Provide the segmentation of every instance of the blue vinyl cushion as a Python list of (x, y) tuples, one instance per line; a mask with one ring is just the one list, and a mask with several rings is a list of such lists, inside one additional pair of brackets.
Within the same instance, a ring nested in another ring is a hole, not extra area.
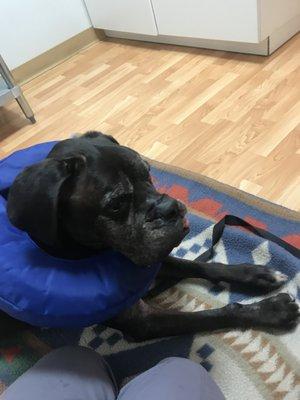
[(99, 255), (77, 260), (61, 259), (50, 255), (36, 245), (26, 233), (12, 226), (8, 219), (6, 211), (6, 199), (9, 188), (18, 174), (26, 167), (44, 159), (57, 142), (49, 142), (36, 145), (16, 152), (0, 161), (0, 308), (13, 317), (36, 326), (53, 327), (82, 327), (102, 322), (116, 315), (123, 310), (131, 306), (146, 293), (160, 268), (159, 264), (145, 268), (138, 267), (121, 254), (111, 250), (102, 251)]

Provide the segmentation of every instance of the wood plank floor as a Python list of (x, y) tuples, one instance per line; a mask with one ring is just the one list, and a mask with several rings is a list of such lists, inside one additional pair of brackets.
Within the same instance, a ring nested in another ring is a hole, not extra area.
[(35, 112), (38, 123), (32, 126), (23, 118), (16, 104), (0, 109), (0, 157), (5, 156), (16, 149), (42, 141), (69, 137), (71, 133), (98, 130), (114, 135), (122, 144), (130, 146), (149, 157), (200, 173), (295, 210), (300, 210), (300, 35), (297, 35), (271, 56), (266, 57), (146, 43), (110, 40), (95, 43), (59, 65), (45, 72), (24, 85), (24, 92)]

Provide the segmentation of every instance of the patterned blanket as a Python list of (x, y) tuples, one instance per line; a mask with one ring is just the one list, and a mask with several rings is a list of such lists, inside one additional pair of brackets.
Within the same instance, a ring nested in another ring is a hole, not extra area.
[[(134, 376), (167, 356), (184, 356), (202, 364), (217, 382), (227, 399), (232, 400), (250, 400), (275, 399), (296, 400), (300, 399), (300, 325), (295, 331), (280, 335), (260, 332), (255, 330), (240, 331), (236, 330), (211, 334), (191, 335), (153, 340), (136, 344), (125, 337), (120, 332), (100, 326), (94, 326), (81, 330), (33, 330), (5, 340), (0, 343), (0, 393), (39, 358), (53, 348), (68, 344), (78, 344), (92, 348), (104, 356), (113, 369), (118, 381), (122, 385)], [(191, 232), (181, 245), (174, 250), (174, 255), (188, 259), (194, 259), (210, 247), (213, 224), (227, 214), (236, 215), (257, 226), (273, 233), (294, 246), (300, 248), (300, 218), (299, 214), (267, 202), (212, 180), (153, 162), (152, 174), (154, 182), (161, 192), (165, 192), (183, 201), (188, 207)], [(299, 299), (300, 295), (300, 263), (298, 259), (276, 244), (256, 236), (244, 229), (227, 226), (222, 237), (215, 249), (214, 261), (225, 263), (246, 263), (263, 264), (281, 271), (289, 276), (289, 281), (281, 291), (288, 292)], [(153, 301), (161, 306), (188, 311), (196, 311), (219, 306), (238, 301), (244, 303), (262, 299), (240, 292), (236, 285), (222, 284), (216, 285), (200, 279), (189, 279), (182, 282), (158, 295)]]

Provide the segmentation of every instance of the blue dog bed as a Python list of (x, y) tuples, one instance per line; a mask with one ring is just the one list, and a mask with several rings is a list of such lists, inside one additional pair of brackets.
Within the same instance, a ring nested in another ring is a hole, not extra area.
[(102, 322), (113, 317), (123, 310), (131, 306), (147, 292), (159, 269), (159, 264), (145, 268), (138, 267), (122, 255), (112, 250), (102, 251), (99, 255), (77, 260), (61, 259), (50, 255), (37, 246), (26, 233), (12, 226), (7, 216), (6, 207), (8, 191), (16, 176), (26, 167), (44, 159), (57, 142), (44, 143), (19, 151), (0, 161), (0, 309), (4, 311), (11, 316), (35, 326), (52, 327), (83, 327)]

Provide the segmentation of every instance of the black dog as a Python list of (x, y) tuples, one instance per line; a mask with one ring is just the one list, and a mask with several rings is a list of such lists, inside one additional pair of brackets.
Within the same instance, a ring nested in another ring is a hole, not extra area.
[[(186, 210), (185, 206), (176, 200), (156, 191), (151, 181), (148, 163), (133, 150), (119, 145), (115, 139), (97, 132), (89, 132), (83, 136), (59, 142), (53, 149), (45, 160), (26, 169), (18, 176), (10, 190), (8, 201), (8, 214), (12, 223), (19, 228), (28, 232), (32, 238), (48, 251), (74, 255), (79, 248), (87, 251), (97, 251), (109, 247), (116, 249), (142, 268), (159, 261), (163, 263), (159, 277), (188, 278), (203, 278), (215, 281), (237, 282), (247, 287), (257, 288), (269, 291), (279, 288), (288, 278), (284, 275), (262, 266), (244, 265), (227, 266), (216, 263), (207, 264), (179, 259), (169, 256), (172, 249), (179, 244), (188, 232), (188, 224), (185, 218)], [(107, 325), (121, 330), (139, 340), (157, 337), (231, 328), (276, 328), (291, 329), (297, 324), (298, 306), (288, 294), (281, 294), (250, 305), (231, 304), (219, 309), (191, 313), (187, 313), (155, 309), (142, 301), (113, 320), (107, 321)]]

